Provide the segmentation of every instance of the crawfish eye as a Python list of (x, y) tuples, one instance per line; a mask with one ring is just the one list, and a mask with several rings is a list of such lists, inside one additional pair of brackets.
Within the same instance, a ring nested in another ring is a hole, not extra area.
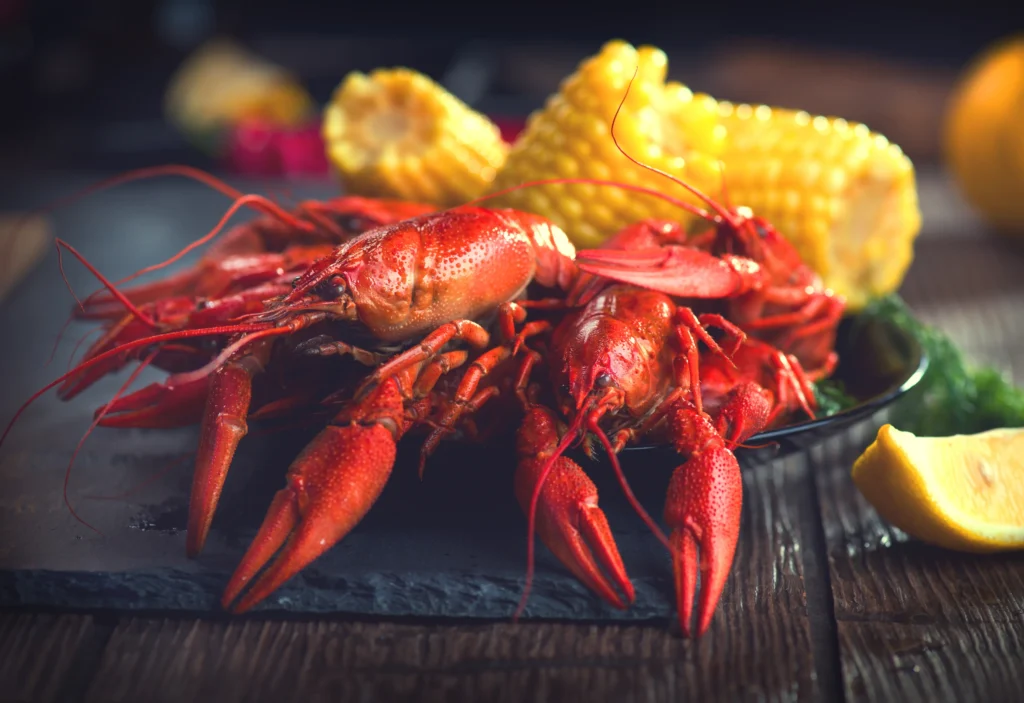
[(351, 233), (359, 233), (369, 229), (368, 224), (365, 219), (355, 215), (344, 215), (337, 218), (337, 222), (340, 228), (346, 232)]
[(596, 377), (595, 381), (595, 385), (600, 388), (605, 388), (611, 385), (613, 380), (611, 375), (607, 372), (603, 372)]
[(335, 300), (345, 295), (347, 291), (346, 283), (343, 277), (339, 276), (334, 276), (319, 285), (317, 292), (320, 297), (327, 300)]

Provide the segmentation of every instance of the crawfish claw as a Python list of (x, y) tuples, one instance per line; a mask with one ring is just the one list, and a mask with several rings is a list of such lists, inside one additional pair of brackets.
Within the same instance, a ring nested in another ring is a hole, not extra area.
[(693, 247), (674, 245), (633, 250), (589, 249), (578, 251), (575, 261), (579, 270), (591, 275), (654, 290), (681, 297), (705, 299), (729, 297), (745, 292), (758, 283), (759, 270), (752, 262), (745, 267)]
[[(597, 488), (579, 465), (567, 457), (559, 457), (547, 476), (537, 504), (536, 529), (542, 541), (569, 570), (585, 585), (615, 607), (625, 610), (635, 599), (635, 590), (628, 576), (606, 517), (598, 505)], [(515, 474), (515, 492), (523, 512), (528, 514), (533, 495), (548, 457), (544, 450), (558, 444), (549, 413), (541, 408), (533, 408), (520, 430), (519, 441), (521, 458)]]
[[(671, 531), (670, 536), (679, 620), (684, 635), (691, 636), (694, 599), (698, 599), (696, 636), (701, 636), (707, 631), (728, 577), (735, 554), (740, 530), (742, 499), (742, 477), (739, 465), (734, 456), (719, 438), (692, 454), (690, 459), (675, 470), (669, 485), (664, 518)], [(697, 576), (699, 570), (702, 590), (697, 596)]]
[[(228, 609), (248, 585), (248, 590), (232, 609), (236, 613), (244, 612), (258, 603), (341, 540), (363, 519), (383, 490), (391, 473), (397, 451), (396, 440), (401, 431), (401, 400), (394, 382), (383, 384), (362, 406), (345, 410), (313, 440), (295, 460), (288, 472), (287, 486), (277, 493), (256, 536), (228, 584), (222, 598), (222, 606)], [(269, 561), (269, 566), (262, 575), (256, 576)]]

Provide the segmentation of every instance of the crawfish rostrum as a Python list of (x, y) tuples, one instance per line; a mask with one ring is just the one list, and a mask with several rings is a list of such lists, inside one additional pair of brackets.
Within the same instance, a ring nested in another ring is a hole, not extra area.
[[(579, 442), (593, 458), (595, 441), (602, 446), (628, 498), (670, 553), (681, 626), (689, 634), (697, 600), (695, 634), (706, 632), (731, 567), (739, 533), (743, 486), (734, 450), (757, 432), (817, 412), (812, 382), (827, 376), (836, 363), (834, 332), (845, 307), (768, 223), (700, 195), (710, 212), (679, 204), (708, 218), (711, 231), (688, 237), (676, 223), (648, 220), (627, 228), (600, 248), (577, 252), (560, 227), (532, 213), (467, 205), (439, 211), (428, 205), (355, 197), (302, 205), (293, 212), (276, 211), (233, 229), (190, 270), (123, 291), (112, 284), (86, 300), (77, 315), (103, 324), (103, 334), (77, 366), (29, 399), (57, 386), (64, 401), (130, 363), (150, 364), (168, 372), (166, 380), (116, 398), (95, 412), (99, 427), (163, 428), (198, 424), (201, 429), (189, 509), (186, 550), (191, 558), (201, 553), (236, 449), (252, 422), (310, 413), (322, 429), (293, 462), (253, 541), (224, 590), (222, 604), (237, 613), (253, 607), (355, 529), (383, 491), (394, 466), (398, 442), (414, 431), (424, 435), (420, 468), (441, 441), (514, 441), (519, 459), (512, 485), (532, 531), (582, 583), (615, 607), (628, 608), (635, 594), (591, 479), (564, 451)], [(636, 441), (666, 443), (681, 456), (667, 488), (663, 516), (668, 534), (633, 500), (616, 453)]]

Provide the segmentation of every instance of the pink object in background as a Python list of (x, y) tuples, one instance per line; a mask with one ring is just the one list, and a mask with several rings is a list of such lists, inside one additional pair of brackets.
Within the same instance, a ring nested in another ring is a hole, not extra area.
[(328, 176), (329, 167), (324, 143), (321, 134), (320, 122), (316, 123), (292, 130), (284, 130), (277, 137), (279, 156), (284, 176)]
[(325, 177), (329, 174), (328, 164), (318, 122), (295, 128), (284, 128), (261, 120), (251, 119), (236, 124), (227, 133), (223, 158), (225, 167), (235, 173), (248, 176)]
[(526, 121), (524, 118), (497, 116), (491, 115), (490, 118), (499, 128), (502, 138), (507, 142), (512, 144), (525, 127)]
[[(247, 176), (276, 176), (289, 178), (306, 177), (329, 177), (329, 166), (319, 120), (297, 128), (285, 128), (260, 119), (246, 119), (232, 126), (225, 134), (223, 166), (232, 172)], [(491, 116), (492, 121), (499, 127), (503, 139), (512, 144), (525, 127), (525, 119), (514, 117)]]

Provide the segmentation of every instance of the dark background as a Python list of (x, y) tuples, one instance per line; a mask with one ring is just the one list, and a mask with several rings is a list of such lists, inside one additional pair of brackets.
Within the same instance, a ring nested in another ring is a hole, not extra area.
[(163, 121), (160, 100), (174, 68), (202, 41), (217, 34), (234, 37), (259, 54), (296, 72), (319, 101), (325, 101), (346, 71), (385, 65), (406, 64), (438, 79), (473, 106), (492, 114), (523, 114), (538, 106), (576, 64), (610, 38), (658, 45), (669, 54), (671, 76), (722, 99), (769, 102), (866, 121), (921, 159), (935, 156), (940, 106), (955, 73), (990, 42), (1024, 27), (1023, 3), (938, 3), (923, 11), (910, 2), (811, 3), (618, 3), (581, 5), (532, 2), (441, 3), (249, 2), (218, 0), (0, 0), (0, 127), (6, 163), (99, 168), (131, 167), (166, 159), (201, 161)]

